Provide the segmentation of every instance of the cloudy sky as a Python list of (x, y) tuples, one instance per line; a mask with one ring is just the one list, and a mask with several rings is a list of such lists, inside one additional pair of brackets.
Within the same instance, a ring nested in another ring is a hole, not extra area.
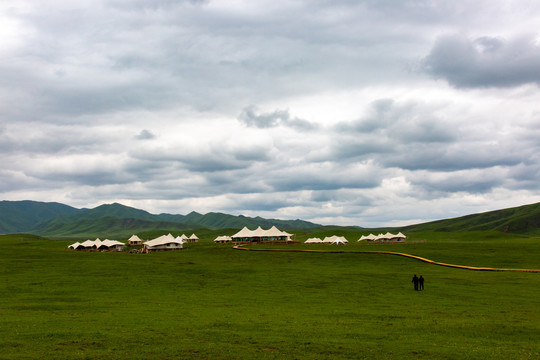
[(296, 0), (290, 1), (260, 0), (3, 0), (0, 4), (0, 200), (57, 201), (77, 207), (93, 207), (103, 203), (119, 202), (155, 213), (219, 212), (286, 219), (299, 218), (325, 224), (372, 226), (409, 224), (540, 202), (540, 1), (384, 0)]

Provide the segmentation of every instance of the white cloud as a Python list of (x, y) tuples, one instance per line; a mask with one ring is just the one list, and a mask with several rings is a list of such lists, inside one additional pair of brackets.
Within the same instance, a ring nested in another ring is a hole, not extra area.
[(8, 1), (0, 4), (0, 32), (6, 39), (0, 46), (0, 110), (1, 198), (62, 201), (75, 206), (91, 206), (118, 201), (154, 212), (216, 211), (364, 226), (415, 222), (516, 205), (538, 199), (540, 108), (538, 33), (539, 4), (516, 0), (495, 6), (489, 1), (359, 1), (327, 2), (118, 0), (69, 2), (64, 0), (47, 1)]

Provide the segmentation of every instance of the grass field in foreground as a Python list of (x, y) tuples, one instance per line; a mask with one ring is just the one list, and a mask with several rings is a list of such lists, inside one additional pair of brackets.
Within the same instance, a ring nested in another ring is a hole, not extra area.
[[(280, 253), (236, 251), (229, 245), (216, 245), (209, 242), (188, 245), (181, 251), (147, 254), (73, 252), (66, 249), (68, 242), (44, 240), (21, 235), (0, 237), (0, 346), (2, 359), (291, 359), (389, 359), (536, 359), (540, 357), (540, 273), (479, 272), (440, 267), (397, 256), (362, 254)], [(521, 267), (540, 267), (538, 239), (484, 236), (479, 233), (469, 240), (462, 234), (445, 240), (441, 235), (423, 234), (427, 242), (401, 245), (364, 245), (353, 242), (339, 249), (403, 251), (435, 260), (476, 266), (517, 265)], [(411, 277), (414, 273), (426, 277), (426, 291), (412, 291)], [(298, 243), (295, 248), (309, 248)]]

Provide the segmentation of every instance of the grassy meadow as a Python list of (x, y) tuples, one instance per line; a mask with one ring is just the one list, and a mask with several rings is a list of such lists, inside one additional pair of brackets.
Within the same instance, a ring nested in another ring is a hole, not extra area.
[[(230, 244), (213, 244), (209, 237), (196, 244), (188, 244), (180, 251), (145, 254), (76, 252), (67, 249), (68, 241), (49, 240), (27, 235), (0, 235), (0, 359), (373, 359), (536, 359), (540, 357), (540, 273), (470, 271), (431, 265), (419, 261), (392, 255), (283, 252), (278, 253), (233, 250)], [(339, 250), (377, 250), (400, 251), (440, 261), (465, 265), (540, 269), (540, 239), (498, 233), (478, 232), (474, 233), (411, 233), (408, 243), (396, 245), (370, 245), (356, 243), (358, 236), (347, 236), (350, 243)], [(332, 249), (336, 246), (295, 244), (291, 245), (253, 245), (257, 248)], [(425, 291), (415, 292), (410, 281), (414, 273), (426, 277)], [(299, 241), (316, 234), (306, 234), (297, 236)]]

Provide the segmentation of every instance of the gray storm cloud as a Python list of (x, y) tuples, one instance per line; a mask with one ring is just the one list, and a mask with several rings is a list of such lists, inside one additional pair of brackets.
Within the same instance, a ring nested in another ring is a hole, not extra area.
[(503, 38), (486, 36), (471, 39), (462, 35), (452, 35), (438, 38), (429, 54), (424, 60), (424, 70), (435, 77), (445, 79), (454, 86), (459, 87), (509, 87), (532, 83), (540, 84), (540, 43), (532, 36), (522, 36), (507, 40)]
[(317, 129), (318, 126), (303, 119), (296, 117), (291, 117), (288, 110), (276, 110), (272, 112), (256, 114), (257, 110), (255, 106), (249, 106), (244, 108), (238, 117), (238, 120), (245, 125), (249, 127), (264, 128), (268, 128), (281, 126), (290, 127), (300, 131), (308, 131)]

